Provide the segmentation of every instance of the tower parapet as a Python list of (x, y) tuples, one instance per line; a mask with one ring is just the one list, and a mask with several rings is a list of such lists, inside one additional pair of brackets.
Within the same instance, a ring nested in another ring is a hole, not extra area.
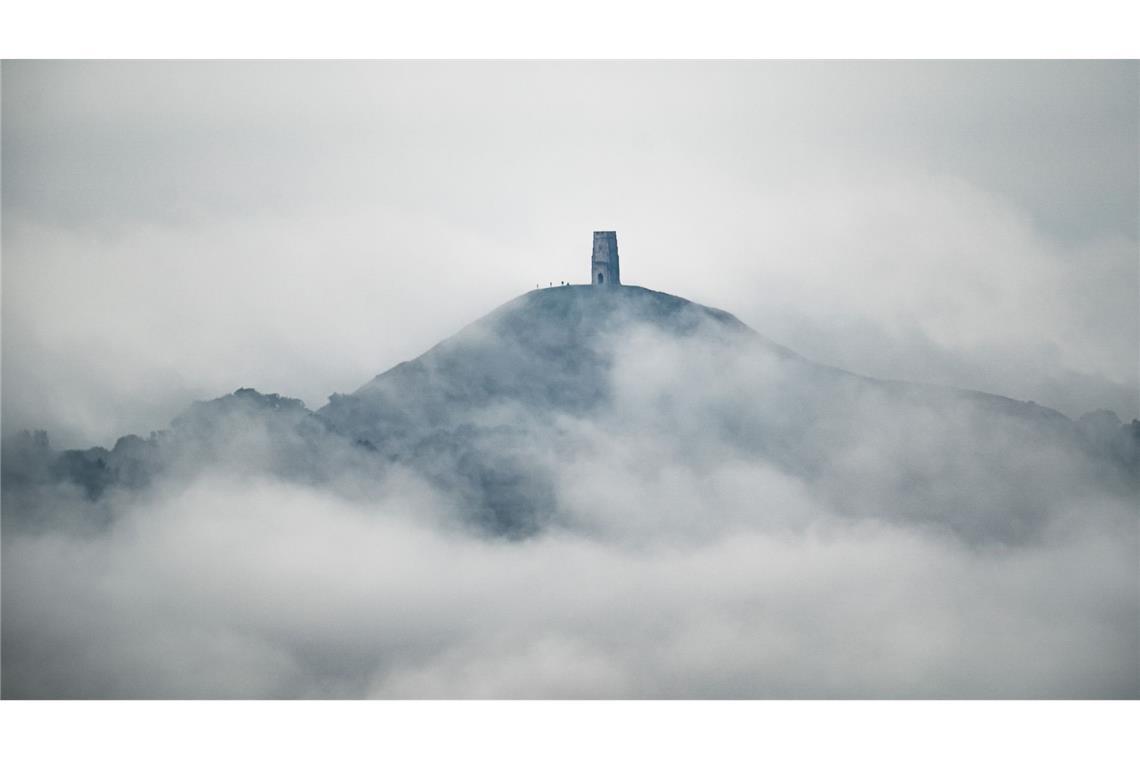
[(593, 236), (593, 249), (591, 263), (591, 283), (595, 285), (620, 285), (620, 270), (616, 235), (616, 231), (594, 231)]

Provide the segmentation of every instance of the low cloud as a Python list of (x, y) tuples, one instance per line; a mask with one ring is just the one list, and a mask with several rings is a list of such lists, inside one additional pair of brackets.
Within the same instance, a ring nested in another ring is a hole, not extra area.
[[(636, 542), (556, 531), (525, 542), (497, 542), (449, 532), (388, 512), (390, 505), (346, 503), (325, 493), (261, 481), (205, 480), (165, 500), (146, 503), (104, 535), (83, 537), (52, 534), (6, 540), (4, 551), (4, 695), (28, 697), (1136, 697), (1136, 536), (1115, 532), (1125, 526), (1077, 520), (1048, 541), (1020, 547), (972, 547), (950, 536), (890, 523), (846, 521), (817, 511), (797, 529), (716, 531), (697, 540), (690, 531), (670, 530)], [(810, 502), (782, 501), (782, 509), (814, 510)]]
[[(1140, 688), (1135, 482), (1125, 469), (1079, 452), (1020, 418), (964, 400), (945, 408), (900, 402), (887, 391), (855, 385), (825, 405), (803, 406), (816, 384), (844, 388), (775, 358), (764, 344), (743, 352), (706, 326), (684, 339), (647, 328), (624, 333), (607, 375), (614, 394), (605, 414), (578, 417), (509, 404), (479, 415), (525, 434), (494, 439), (497, 455), (550, 481), (556, 510), (529, 537), (509, 539), (473, 526), (467, 491), (400, 465), (379, 467), (357, 446), (324, 449), (336, 478), (314, 478), (290, 464), (299, 444), (228, 411), (208, 431), (213, 448), (182, 448), (198, 462), (138, 490), (113, 490), (99, 501), (111, 515), (106, 522), (5, 523), (3, 554), (4, 695), (10, 697), (1019, 697), (1136, 697)], [(63, 514), (92, 509), (82, 494), (57, 486), (37, 497)]]

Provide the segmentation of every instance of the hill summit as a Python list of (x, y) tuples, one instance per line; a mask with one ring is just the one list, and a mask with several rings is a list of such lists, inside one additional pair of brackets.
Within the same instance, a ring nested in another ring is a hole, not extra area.
[[(369, 438), (441, 425), (494, 404), (509, 402), (525, 405), (533, 412), (586, 414), (597, 409), (610, 398), (610, 372), (628, 334), (638, 329), (651, 329), (676, 338), (691, 337), (700, 330), (721, 340), (764, 341), (732, 315), (667, 294), (637, 287), (560, 286), (532, 291), (506, 304), (426, 352), (379, 375), (350, 395), (334, 395), (319, 414), (338, 429), (359, 437)], [(774, 354), (791, 357), (793, 352), (769, 343)]]

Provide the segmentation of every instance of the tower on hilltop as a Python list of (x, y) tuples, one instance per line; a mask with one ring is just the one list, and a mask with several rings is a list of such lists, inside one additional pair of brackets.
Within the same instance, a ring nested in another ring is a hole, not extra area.
[(620, 285), (620, 271), (616, 235), (616, 231), (594, 231), (593, 236), (593, 248), (591, 264), (591, 283), (595, 285)]

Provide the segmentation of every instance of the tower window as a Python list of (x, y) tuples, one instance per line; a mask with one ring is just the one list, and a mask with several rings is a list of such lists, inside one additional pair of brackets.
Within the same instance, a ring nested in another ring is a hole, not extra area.
[(598, 284), (603, 284), (604, 282), (604, 274), (599, 272), (597, 276), (597, 280)]

